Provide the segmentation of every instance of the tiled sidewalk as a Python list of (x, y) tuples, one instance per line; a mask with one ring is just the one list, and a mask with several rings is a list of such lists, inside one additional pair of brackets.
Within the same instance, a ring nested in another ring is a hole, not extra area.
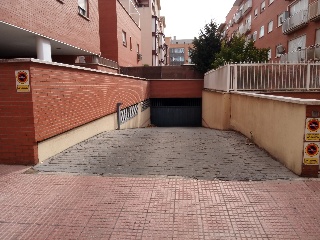
[(213, 181), (176, 178), (141, 178), (86, 176), (32, 174), (21, 174), (28, 168), (17, 166), (8, 166), (0, 165), (0, 239), (184, 239), (304, 239), (320, 239), (320, 180), (305, 180), (245, 181)]

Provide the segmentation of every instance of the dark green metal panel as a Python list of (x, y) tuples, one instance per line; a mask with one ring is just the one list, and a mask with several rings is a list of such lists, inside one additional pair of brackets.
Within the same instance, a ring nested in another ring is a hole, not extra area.
[(201, 99), (151, 99), (151, 123), (159, 127), (200, 127), (202, 124), (201, 101)]

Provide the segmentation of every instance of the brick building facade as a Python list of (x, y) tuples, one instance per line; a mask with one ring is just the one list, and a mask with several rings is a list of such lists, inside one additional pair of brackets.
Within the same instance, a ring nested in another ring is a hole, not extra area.
[[(229, 37), (235, 34), (243, 35), (248, 39), (255, 41), (255, 46), (259, 48), (270, 48), (269, 59), (273, 61), (281, 61), (281, 54), (290, 54), (289, 61), (301, 61), (297, 57), (300, 50), (320, 43), (320, 22), (318, 21), (320, 16), (320, 1), (306, 0), (289, 0), (285, 1), (281, 0), (236, 0), (232, 8), (226, 17), (226, 21), (222, 26), (223, 32)], [(305, 60), (314, 60), (310, 58)]]
[(52, 56), (71, 55), (98, 55), (100, 51), (98, 0), (89, 0), (87, 7), (87, 12), (81, 11), (78, 1), (68, 0), (59, 1), (59, 0), (52, 1), (48, 0), (43, 1), (31, 0), (26, 4), (18, 3), (15, 1), (6, 1), (0, 4), (0, 35), (2, 36), (0, 42), (0, 58), (19, 58), (24, 57), (43, 58), (43, 60), (52, 60)]
[[(22, 5), (14, 1), (7, 1), (0, 6), (0, 35), (2, 36), (0, 40), (0, 58), (36, 58), (51, 62), (51, 61), (70, 64), (78, 64), (97, 69), (101, 67), (93, 66), (91, 64), (105, 65), (107, 59), (117, 62), (121, 66), (137, 66), (142, 65), (142, 54), (143, 44), (150, 48), (150, 56), (152, 56), (152, 45), (154, 42), (152, 38), (152, 29), (149, 33), (150, 37), (142, 43), (141, 19), (141, 15), (139, 11), (143, 5), (144, 0), (115, 0), (111, 1), (99, 0), (55, 0), (51, 1), (47, 0), (39, 2), (34, 0), (30, 0), (27, 5)], [(142, 20), (151, 26), (154, 22), (151, 17)], [(108, 67), (113, 67), (115, 63), (108, 63)], [(149, 6), (154, 5), (153, 1)], [(156, 2), (160, 5), (160, 0)]]
[(166, 37), (166, 42), (168, 50), (168, 65), (173, 66), (177, 66), (185, 64), (192, 64), (192, 59), (191, 61), (189, 49), (193, 48), (192, 39), (176, 39), (175, 35), (172, 40), (171, 37)]
[(139, 13), (132, 1), (127, 0), (99, 1), (99, 2), (100, 35), (101, 41), (100, 45), (101, 47), (101, 56), (112, 60), (118, 62), (120, 66), (124, 66), (126, 67), (143, 65), (139, 57), (141, 45), (141, 39), (140, 18)]

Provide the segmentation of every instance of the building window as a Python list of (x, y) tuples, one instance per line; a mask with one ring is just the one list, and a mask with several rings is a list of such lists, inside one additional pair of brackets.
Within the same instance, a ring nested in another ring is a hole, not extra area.
[(131, 35), (129, 39), (130, 47), (131, 52), (132, 50), (132, 40)]
[(171, 53), (184, 53), (184, 48), (171, 48), (170, 51), (171, 49)]
[(273, 0), (269, 0), (269, 5), (273, 3), (275, 1)]
[(271, 49), (269, 49), (268, 54), (268, 60), (270, 60), (272, 56), (272, 52)]
[(124, 31), (122, 31), (122, 36), (123, 46), (127, 47), (127, 45), (126, 32)]
[(264, 0), (261, 4), (261, 11), (262, 13), (265, 9), (265, 2)]
[(87, 17), (89, 16), (88, 11), (88, 0), (78, 0), (78, 10), (80, 15)]
[(139, 55), (140, 51), (140, 47), (138, 43), (137, 45), (137, 52)]
[(255, 41), (256, 41), (257, 37), (257, 31), (255, 31), (252, 36), (252, 40)]
[(273, 21), (270, 21), (268, 24), (268, 33), (272, 32), (273, 28)]
[(299, 0), (301, 1), (297, 1), (292, 5), (290, 7), (290, 16), (294, 15), (294, 14), (303, 10), (308, 10), (308, 2), (310, 1), (306, 0)]
[(264, 36), (264, 26), (261, 26), (260, 30), (259, 37), (260, 38)]
[(254, 17), (255, 19), (258, 15), (258, 9), (257, 7), (254, 11)]
[(278, 25), (277, 25), (278, 27), (282, 26), (283, 22), (289, 17), (289, 12), (287, 11), (284, 12), (278, 15)]

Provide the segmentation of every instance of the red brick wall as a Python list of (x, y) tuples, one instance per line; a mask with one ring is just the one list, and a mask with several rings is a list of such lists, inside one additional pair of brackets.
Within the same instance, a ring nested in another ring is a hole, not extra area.
[(203, 84), (203, 80), (151, 80), (150, 83), (150, 98), (201, 98), (202, 96)]
[(27, 1), (1, 1), (0, 10), (0, 20), (52, 38), (78, 47), (97, 54), (100, 52), (99, 22), (98, 7), (98, 0), (89, 0), (89, 21), (78, 14), (78, 4), (77, 0), (64, 0), (63, 3), (56, 0), (29, 0)]
[[(99, 1), (99, 11), (100, 17), (99, 15), (100, 27), (100, 40), (101, 56), (114, 61), (118, 62), (118, 50), (117, 27), (117, 23), (116, 0), (113, 0), (109, 1)], [(121, 40), (120, 38), (119, 41)]]
[(122, 102), (124, 108), (148, 98), (148, 82), (140, 80), (110, 74), (106, 74), (56, 66), (39, 64), (33, 64), (31, 68), (32, 78), (32, 89), (33, 95), (36, 141), (41, 141), (107, 115), (116, 112), (116, 106), (117, 102)]
[[(142, 65), (141, 61), (137, 62), (137, 44), (140, 44), (140, 51), (141, 53), (141, 30), (131, 18), (122, 6), (118, 1), (116, 1), (117, 5), (116, 7), (117, 11), (117, 36), (119, 40), (118, 43), (118, 61), (119, 65), (125, 67)], [(126, 31), (127, 43), (127, 47), (123, 46), (122, 39), (122, 31)], [(131, 36), (132, 48), (130, 50), (130, 38)]]
[(5, 164), (30, 164), (34, 163), (34, 159), (37, 159), (37, 146), (35, 140), (35, 135), (32, 98), (32, 93), (17, 93), (16, 89), (15, 70), (29, 70), (31, 64), (27, 63), (10, 63), (6, 64), (0, 64), (0, 144), (0, 163)]
[[(149, 83), (146, 81), (111, 74), (94, 72), (58, 66), (48, 65), (37, 63), (0, 63), (0, 88), (1, 92), (0, 103), (0, 163), (23, 164), (30, 164), (37, 163), (37, 149), (36, 142), (52, 137), (112, 113), (116, 112), (116, 102), (122, 102), (124, 108), (149, 98)], [(15, 70), (27, 70), (30, 69), (31, 83), (31, 93), (17, 93), (15, 85)]]
[[(110, 59), (119, 63), (120, 66), (126, 66), (124, 67), (142, 65), (141, 61), (137, 62), (137, 44), (140, 44), (140, 50), (141, 52), (141, 30), (135, 23), (126, 11), (122, 6), (117, 0), (113, 0), (109, 1), (99, 1), (100, 25), (101, 51), (101, 56)], [(127, 41), (127, 47), (123, 46), (122, 39), (122, 31), (126, 31)], [(130, 38), (131, 36), (132, 47), (132, 51), (130, 48)]]

